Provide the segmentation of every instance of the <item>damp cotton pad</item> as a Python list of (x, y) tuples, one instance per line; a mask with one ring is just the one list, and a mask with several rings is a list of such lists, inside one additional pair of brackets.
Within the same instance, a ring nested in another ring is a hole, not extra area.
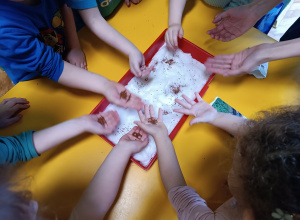
[[(163, 120), (170, 134), (177, 124), (183, 115), (179, 113), (173, 112), (173, 109), (182, 107), (178, 104), (174, 102), (176, 98), (181, 98), (182, 93), (195, 100), (195, 92), (200, 92), (203, 87), (211, 75), (205, 71), (205, 66), (198, 61), (192, 58), (191, 54), (185, 53), (178, 48), (175, 53), (170, 52), (164, 44), (154, 56), (148, 66), (154, 66), (154, 69), (147, 78), (132, 78), (126, 87), (130, 92), (135, 94), (142, 98), (143, 102), (148, 105), (152, 104), (157, 115), (158, 108), (162, 108), (163, 114)], [(105, 110), (106, 111), (114, 110), (118, 112), (120, 119), (120, 123), (114, 133), (106, 136), (109, 140), (115, 144), (117, 144), (120, 138), (131, 130), (136, 125), (132, 122), (140, 120), (136, 110), (128, 109), (124, 109), (110, 103)], [(149, 143), (146, 148), (133, 156), (134, 159), (139, 161), (144, 166), (148, 165), (157, 152), (154, 140), (149, 134)]]

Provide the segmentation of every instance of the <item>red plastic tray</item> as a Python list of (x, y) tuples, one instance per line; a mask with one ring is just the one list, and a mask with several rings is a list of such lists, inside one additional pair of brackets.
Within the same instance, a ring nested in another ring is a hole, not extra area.
[[(186, 39), (181, 38), (178, 43), (181, 50), (186, 53), (190, 53), (192, 57), (202, 63), (204, 63), (208, 58), (213, 56), (207, 52), (203, 50)], [(164, 43), (164, 36), (167, 29), (165, 29), (162, 33), (146, 51), (144, 54), (145, 58), (146, 66), (151, 62), (152, 58)], [(100, 112), (103, 112), (110, 103), (106, 98), (103, 98), (90, 114), (96, 114)], [(181, 127), (187, 118), (189, 116), (184, 115), (180, 120), (169, 136), (171, 140), (175, 137)], [(129, 69), (128, 71), (118, 82), (126, 86), (130, 80), (134, 77), (134, 76)], [(145, 167), (138, 161), (131, 157), (131, 161), (132, 161), (145, 170), (147, 170), (150, 168), (157, 158), (157, 153), (151, 160), (149, 164)], [(201, 97), (205, 94), (209, 86), (209, 84), (212, 80), (215, 74), (212, 74), (202, 89), (199, 93)], [(101, 137), (107, 142), (113, 146), (115, 145), (106, 137), (102, 135), (98, 135)]]

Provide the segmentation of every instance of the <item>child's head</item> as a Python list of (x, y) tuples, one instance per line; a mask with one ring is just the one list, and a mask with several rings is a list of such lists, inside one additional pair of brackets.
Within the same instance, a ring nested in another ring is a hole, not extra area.
[[(271, 214), (280, 208), (285, 214), (293, 215), (293, 219), (298, 219), (300, 212), (300, 109), (298, 105), (297, 107), (285, 107), (276, 109), (271, 112), (264, 112), (262, 118), (257, 121), (250, 121), (247, 125), (247, 131), (243, 136), (239, 138), (233, 162), (233, 168), (229, 177), (229, 184), (231, 184), (231, 189), (235, 190), (234, 184), (240, 184), (243, 192), (238, 192), (246, 204), (250, 206), (256, 219), (274, 219)], [(236, 181), (232, 184), (232, 178), (230, 176), (234, 177)]]
[(0, 219), (37, 219), (37, 203), (33, 200), (31, 200), (31, 192), (27, 191), (16, 191), (12, 189), (18, 185), (12, 184), (11, 179), (12, 174), (15, 169), (10, 166), (0, 165), (0, 179), (1, 177), (0, 184)]

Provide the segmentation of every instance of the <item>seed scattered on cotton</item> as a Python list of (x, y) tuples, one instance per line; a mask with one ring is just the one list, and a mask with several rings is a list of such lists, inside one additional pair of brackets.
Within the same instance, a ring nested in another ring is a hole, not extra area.
[[(182, 114), (173, 112), (173, 109), (181, 107), (175, 101), (176, 98), (182, 99), (182, 93), (195, 100), (195, 92), (200, 92), (203, 87), (211, 75), (206, 72), (203, 64), (196, 60), (188, 53), (183, 53), (179, 48), (174, 54), (167, 49), (164, 44), (155, 55), (149, 65), (155, 67), (154, 69), (147, 78), (139, 78), (135, 77), (130, 81), (126, 87), (130, 92), (135, 94), (142, 98), (143, 102), (148, 105), (152, 104), (157, 115), (158, 108), (162, 108), (163, 114), (163, 120), (170, 134), (181, 118)], [(132, 122), (140, 120), (136, 110), (120, 108), (112, 104), (109, 104), (105, 111), (114, 110), (118, 112), (121, 122), (113, 134), (107, 135), (107, 138), (115, 144), (117, 144), (120, 138), (131, 130), (136, 125)], [(149, 138), (149, 143), (146, 148), (133, 156), (134, 159), (140, 161), (141, 164), (146, 167), (157, 152), (154, 140), (150, 135)]]

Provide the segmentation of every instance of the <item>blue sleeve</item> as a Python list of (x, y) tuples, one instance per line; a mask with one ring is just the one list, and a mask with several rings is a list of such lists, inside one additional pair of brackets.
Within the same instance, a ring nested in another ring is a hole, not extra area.
[(19, 161), (27, 161), (35, 157), (39, 156), (36, 151), (34, 147), (32, 136), (32, 135), (34, 131), (32, 129), (31, 131), (23, 132), (21, 134), (13, 136), (5, 137), (0, 137), (0, 164), (9, 163), (15, 164)]
[(97, 3), (96, 0), (66, 0), (67, 5), (71, 8), (76, 9), (88, 9), (90, 8), (97, 7)]
[(18, 28), (13, 28), (5, 27), (0, 30), (1, 39), (0, 44), (0, 63), (2, 67), (3, 67), (14, 84), (18, 83), (20, 81), (30, 80), (39, 76), (44, 76), (53, 80), (57, 82), (63, 70), (64, 66), (63, 60), (60, 54), (56, 53), (53, 49), (42, 42), (35, 36), (30, 33), (26, 33)]

